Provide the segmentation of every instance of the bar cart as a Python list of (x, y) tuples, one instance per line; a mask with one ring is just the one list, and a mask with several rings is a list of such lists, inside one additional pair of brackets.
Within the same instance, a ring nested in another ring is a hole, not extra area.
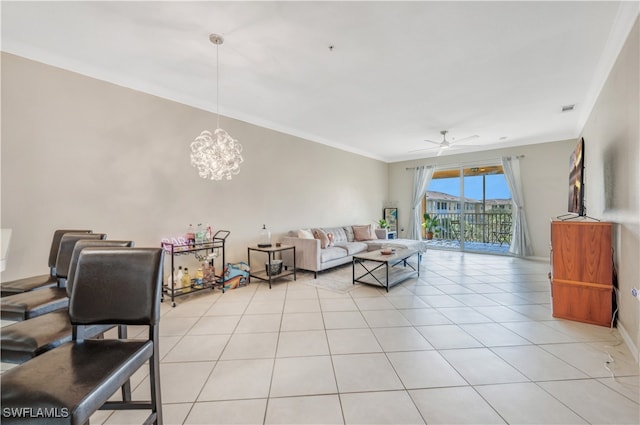
[[(171, 298), (171, 303), (172, 307), (176, 307), (175, 298), (182, 295), (186, 295), (206, 289), (214, 289), (219, 286), (224, 294), (224, 290), (225, 279), (224, 275), (225, 255), (225, 242), (231, 231), (223, 230), (218, 230), (213, 236), (210, 241), (202, 242), (192, 242), (185, 244), (178, 244), (163, 242), (162, 247), (170, 257), (170, 276), (169, 281), (163, 283), (163, 292), (161, 301), (164, 301), (165, 294)], [(221, 259), (221, 264), (217, 272), (215, 268), (211, 274), (203, 277), (201, 281), (191, 278), (189, 286), (182, 286), (181, 282), (176, 282), (174, 271), (176, 257), (182, 255), (193, 255), (200, 261), (206, 261), (212, 268), (216, 257)]]

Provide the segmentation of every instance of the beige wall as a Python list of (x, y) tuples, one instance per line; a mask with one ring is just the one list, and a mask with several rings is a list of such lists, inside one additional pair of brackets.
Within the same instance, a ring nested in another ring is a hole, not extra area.
[[(550, 218), (566, 213), (568, 200), (569, 168), (569, 157), (575, 144), (575, 140), (555, 142), (465, 154), (452, 155), (415, 161), (395, 163), (390, 166), (390, 201), (399, 205), (410, 205), (413, 171), (406, 169), (420, 165), (434, 164), (443, 169), (483, 164), (485, 165), (493, 161), (497, 164), (502, 156), (525, 155), (520, 161), (521, 175), (525, 201), (525, 208), (535, 257), (548, 258), (550, 239)], [(399, 220), (406, 233), (409, 221), (409, 208), (399, 208)]]
[(388, 186), (388, 164), (224, 117), (220, 125), (243, 144), (245, 161), (238, 176), (229, 181), (216, 182), (201, 179), (189, 163), (189, 143), (204, 129), (213, 130), (216, 122), (214, 114), (4, 53), (2, 57), (2, 114), (1, 225), (13, 229), (7, 268), (1, 279), (8, 280), (45, 272), (51, 235), (56, 228), (87, 228), (106, 233), (110, 239), (133, 238), (138, 246), (158, 246), (162, 237), (184, 233), (189, 223), (210, 223), (214, 228), (231, 230), (228, 260), (246, 260), (246, 245), (257, 242), (260, 227), (266, 222), (276, 237), (301, 226), (368, 223), (380, 218)]
[(618, 273), (619, 287), (619, 326), (626, 340), (634, 345), (636, 358), (640, 347), (640, 300), (630, 295), (633, 287), (640, 289), (640, 159), (639, 151), (640, 141), (640, 68), (640, 34), (638, 19), (635, 24), (602, 90), (582, 132), (585, 142), (585, 192), (588, 215), (616, 223), (615, 228), (614, 258)]

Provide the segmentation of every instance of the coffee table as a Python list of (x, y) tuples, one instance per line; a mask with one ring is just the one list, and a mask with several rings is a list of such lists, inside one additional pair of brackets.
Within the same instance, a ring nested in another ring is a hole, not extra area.
[[(353, 285), (357, 282), (362, 283), (383, 286), (388, 293), (390, 287), (407, 279), (418, 276), (420, 272), (421, 252), (415, 249), (395, 249), (393, 253), (388, 255), (382, 253), (384, 249), (353, 255), (352, 268)], [(417, 256), (417, 267), (408, 261), (413, 255)], [(356, 269), (364, 270), (363, 274), (356, 276)]]

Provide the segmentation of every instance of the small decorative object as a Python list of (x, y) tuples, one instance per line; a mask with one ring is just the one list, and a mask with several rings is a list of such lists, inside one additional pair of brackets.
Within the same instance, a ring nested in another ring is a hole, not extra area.
[(267, 229), (265, 224), (263, 224), (263, 228), (261, 229), (260, 234), (258, 246), (260, 248), (267, 248), (272, 246), (271, 241), (271, 234), (269, 230)]
[(383, 249), (382, 251), (381, 249), (381, 254), (385, 255), (389, 255), (393, 254), (393, 251), (390, 249)]
[(334, 234), (330, 232), (327, 233), (328, 242), (327, 247), (333, 246), (334, 244)]

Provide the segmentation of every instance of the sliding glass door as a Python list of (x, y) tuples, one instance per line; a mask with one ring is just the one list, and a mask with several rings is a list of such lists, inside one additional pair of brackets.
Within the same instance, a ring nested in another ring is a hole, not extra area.
[(424, 198), (423, 207), (425, 213), (437, 217), (438, 224), (432, 238), (428, 243), (435, 248), (452, 249), (468, 251), (507, 253), (511, 237), (511, 198), (501, 166), (492, 165), (479, 167), (462, 167), (454, 169), (436, 171)]

